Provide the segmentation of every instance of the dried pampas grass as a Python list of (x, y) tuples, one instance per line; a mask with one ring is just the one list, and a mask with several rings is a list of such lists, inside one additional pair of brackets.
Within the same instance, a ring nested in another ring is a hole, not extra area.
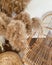
[(0, 35), (1, 35), (5, 36), (7, 25), (9, 24), (10, 20), (11, 19), (7, 17), (6, 14), (5, 14), (1, 12), (0, 13)]
[(31, 0), (2, 0), (0, 1), (1, 11), (5, 13), (9, 16), (13, 16), (12, 15), (13, 12), (18, 14), (25, 9), (27, 5), (30, 1)]
[(11, 46), (18, 51), (24, 49), (25, 48), (26, 38), (26, 32), (25, 25), (19, 20), (12, 20), (11, 22), (7, 27), (6, 37), (10, 42)]
[(22, 21), (25, 25), (26, 30), (27, 34), (27, 36), (28, 36), (32, 34), (32, 21), (29, 14), (28, 13), (23, 11), (24, 12), (22, 12), (18, 15), (15, 17), (14, 18), (14, 19), (21, 20), (22, 20)]
[(37, 18), (32, 18), (32, 22), (33, 20), (32, 24), (32, 28), (34, 32), (38, 33), (38, 36), (43, 35), (43, 30), (41, 24), (41, 19)]

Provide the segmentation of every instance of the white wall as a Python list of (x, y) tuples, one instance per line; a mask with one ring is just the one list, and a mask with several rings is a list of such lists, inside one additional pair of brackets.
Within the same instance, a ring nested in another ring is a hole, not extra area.
[[(52, 0), (32, 0), (28, 6), (26, 10), (30, 15), (32, 17), (40, 17), (41, 18), (43, 14), (49, 11), (52, 11)], [(47, 33), (48, 33), (46, 30), (44, 31)], [(52, 25), (52, 24), (51, 23), (51, 25)], [(37, 35), (36, 34), (36, 36), (37, 36)]]
[(38, 17), (41, 17), (45, 12), (52, 11), (52, 0), (32, 0), (29, 5), (27, 9), (28, 12), (30, 13), (31, 17), (36, 17), (34, 16)]

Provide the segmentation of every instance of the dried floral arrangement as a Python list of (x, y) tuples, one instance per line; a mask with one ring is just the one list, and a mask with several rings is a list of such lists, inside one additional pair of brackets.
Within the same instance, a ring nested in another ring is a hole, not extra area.
[(13, 13), (17, 13), (18, 14), (25, 9), (25, 8), (30, 1), (31, 0), (0, 0), (0, 5), (2, 12), (7, 13), (8, 16), (12, 16)]
[[(52, 14), (49, 13), (41, 19), (40, 19), (36, 17), (31, 18), (28, 12), (25, 12), (25, 9), (30, 1), (31, 0), (0, 0), (0, 65), (52, 65), (52, 34), (49, 32), (47, 35), (47, 36), (43, 33), (43, 29), (46, 29), (44, 28), (51, 30), (52, 30), (52, 28), (44, 26), (44, 24), (42, 27), (41, 22), (44, 21), (45, 17), (47, 17), (47, 16)], [(33, 38), (33, 37), (37, 32), (38, 34), (38, 38)], [(47, 37), (45, 38), (39, 38), (40, 35), (43, 35)]]

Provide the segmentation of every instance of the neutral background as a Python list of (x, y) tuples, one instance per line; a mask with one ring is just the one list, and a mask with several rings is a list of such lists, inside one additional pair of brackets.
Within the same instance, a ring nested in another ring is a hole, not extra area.
[(27, 11), (30, 13), (31, 17), (36, 17), (34, 16), (40, 17), (45, 13), (49, 11), (52, 11), (52, 0), (31, 0), (30, 4), (28, 6)]
[[(52, 11), (52, 0), (32, 0), (29, 4), (26, 10), (30, 15), (32, 17), (37, 17), (41, 18), (46, 12)], [(51, 25), (52, 27), (52, 23), (51, 21), (50, 26), (49, 24), (49, 21), (47, 21), (47, 22), (50, 27)], [(46, 30), (44, 30), (47, 35), (48, 31)], [(36, 34), (35, 38), (37, 36)]]

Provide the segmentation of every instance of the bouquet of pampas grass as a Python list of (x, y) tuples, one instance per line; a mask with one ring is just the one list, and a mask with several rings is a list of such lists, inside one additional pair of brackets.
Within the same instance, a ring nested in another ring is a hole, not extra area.
[[(44, 33), (45, 29), (48, 30), (49, 28), (49, 31), (52, 30), (52, 27), (48, 27), (51, 25), (47, 26), (45, 25), (47, 21), (51, 22), (49, 21), (52, 20), (52, 13), (47, 14), (41, 18), (33, 17), (32, 19), (28, 12), (25, 12), (25, 9), (30, 1), (31, 0), (0, 0), (0, 65), (52, 65), (52, 35), (50, 31), (46, 36)], [(33, 37), (37, 34), (38, 34), (38, 37), (37, 38)], [(46, 37), (44, 38), (40, 38), (42, 35)]]

